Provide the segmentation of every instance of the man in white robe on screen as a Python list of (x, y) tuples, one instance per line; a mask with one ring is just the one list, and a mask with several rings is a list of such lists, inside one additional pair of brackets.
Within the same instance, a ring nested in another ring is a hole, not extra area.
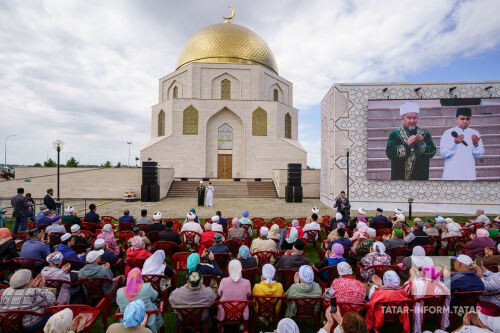
[(476, 180), (475, 159), (483, 157), (484, 151), (484, 147), (479, 132), (469, 127), (471, 120), (471, 108), (458, 108), (456, 112), (456, 120), (457, 126), (447, 130), (443, 134), (440, 141), (440, 154), (445, 159), (442, 180)]

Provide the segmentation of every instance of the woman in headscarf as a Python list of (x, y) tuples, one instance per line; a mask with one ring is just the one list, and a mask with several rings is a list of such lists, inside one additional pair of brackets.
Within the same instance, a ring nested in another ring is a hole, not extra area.
[(369, 222), (366, 219), (366, 215), (367, 213), (365, 209), (363, 208), (359, 208), (358, 210), (358, 214), (357, 218), (359, 222), (364, 222), (365, 224)]
[(291, 250), (293, 247), (293, 245), (298, 238), (298, 231), (295, 227), (291, 227), (289, 230), (289, 234), (282, 243), (280, 249), (281, 250)]
[(273, 224), (269, 230), (268, 237), (270, 239), (277, 240), (278, 242), (281, 238), (281, 236), (279, 232), (279, 225), (277, 224)]
[(247, 236), (245, 231), (241, 226), (238, 218), (234, 217), (232, 221), (232, 226), (229, 230), (228, 228), (228, 239), (238, 238), (241, 239), (246, 239)]
[[(342, 222), (341, 222), (337, 224), (337, 228), (332, 230), (329, 234), (328, 233), (327, 240), (330, 242), (332, 242), (338, 239), (338, 238), (346, 236), (346, 228), (344, 223)], [(338, 231), (340, 230), (341, 228), (344, 232), (343, 231), (343, 235), (340, 235)], [(348, 238), (351, 243), (352, 246), (352, 243), (349, 238)]]
[[(248, 298), (251, 294), (251, 288), (250, 281), (246, 279), (242, 278), (242, 267), (240, 261), (234, 259), (229, 262), (228, 269), (229, 273), (229, 277), (223, 278), (220, 283), (218, 291), (218, 295), (220, 296), (220, 301), (231, 300), (248, 300)], [(220, 322), (225, 318), (224, 309), (220, 304), (218, 308), (217, 318)], [(249, 314), (249, 310), (246, 306), (243, 315), (244, 320), (248, 320)]]
[[(145, 245), (142, 241), (142, 238), (138, 236), (134, 236), (136, 237), (133, 237), (131, 243), (131, 247), (128, 248), (126, 252), (127, 259), (145, 259), (149, 258), (152, 254), (148, 251), (145, 249)], [(125, 268), (125, 275), (127, 276), (131, 268), (128, 264)]]
[(409, 268), (414, 267), (421, 268), (425, 266), (433, 266), (433, 261), (431, 257), (427, 256), (424, 248), (420, 246), (415, 246), (412, 250), (412, 255), (403, 259), (403, 269), (401, 272), (401, 276), (406, 279), (410, 278), (409, 277)]
[(200, 241), (198, 248), (198, 253), (201, 255), (205, 249), (211, 246), (212, 245), (206, 246), (204, 242), (203, 244), (202, 242), (207, 241), (211, 244), (213, 244), (213, 237), (216, 232), (212, 230), (212, 223), (206, 222), (205, 221), (204, 229), (205, 231), (201, 234)]
[[(385, 302), (406, 300), (408, 299), (408, 295), (400, 285), (400, 279), (397, 273), (391, 270), (384, 272), (382, 281), (379, 276), (374, 275), (372, 279), (373, 285), (370, 290), (369, 296), (368, 309), (366, 315), (366, 323), (367, 329), (369, 332), (372, 328), (378, 333), (384, 322), (384, 314), (382, 306), (376, 306), (378, 302)], [(403, 311), (399, 309), (400, 313), (400, 320), (403, 324), (404, 332), (410, 332), (410, 327), (408, 311)]]
[(361, 241), (367, 238), (366, 233), (368, 231), (368, 227), (366, 223), (364, 222), (358, 222), (354, 231), (353, 235), (350, 239), (353, 243), (353, 245), (351, 249), (353, 251)]
[(249, 216), (249, 212), (246, 210), (242, 212), (242, 218), (239, 219), (240, 225), (252, 235), (252, 221), (248, 218)]
[[(291, 222), (291, 227), (295, 228), (297, 230), (298, 234), (298, 238), (304, 238), (304, 232), (300, 225), (299, 221), (297, 219), (293, 219)], [(291, 228), (286, 231), (285, 237), (289, 237), (289, 236), (291, 229)]]
[(289, 318), (284, 318), (279, 321), (276, 331), (278, 333), (298, 333), (300, 332), (296, 322)]
[[(365, 267), (376, 265), (391, 265), (391, 257), (385, 253), (386, 247), (382, 242), (377, 241), (370, 247), (370, 252), (361, 259), (360, 263)], [(367, 281), (371, 281), (374, 274), (374, 269), (366, 270), (361, 271), (361, 276)]]
[(101, 238), (104, 239), (108, 247), (108, 249), (112, 251), (115, 255), (119, 255), (120, 254), (120, 250), (118, 246), (117, 245), (112, 226), (111, 224), (105, 224), (102, 229), (101, 233), (97, 235), (97, 238)]
[(203, 256), (209, 261), (206, 263), (200, 263), (201, 257), (196, 253), (192, 253), (187, 259), (187, 275), (196, 270), (198, 271), (203, 275), (215, 275), (222, 276), (222, 273), (216, 261), (212, 252), (207, 252), (205, 249)]
[(80, 314), (73, 319), (73, 312), (70, 308), (66, 308), (52, 315), (47, 322), (43, 330), (44, 333), (83, 333), (86, 322), (84, 314)]
[[(493, 239), (489, 238), (489, 233), (487, 230), (483, 229), (477, 229), (475, 234), (471, 234), (470, 236), (470, 240), (465, 246), (468, 251), (476, 251), (483, 250), (486, 248), (495, 248), (495, 243)], [(468, 255), (473, 259), (476, 257), (472, 253)]]
[[(433, 266), (423, 266), (420, 273), (414, 266), (410, 270), (410, 275), (408, 281), (404, 284), (403, 288), (408, 295), (412, 295), (413, 298), (419, 298), (427, 296), (432, 296), (447, 295), (444, 306), (444, 312), (441, 318), (441, 323), (440, 328), (444, 330), (449, 326), (449, 305), (451, 297), (449, 289), (446, 286), (441, 280), (441, 276), (439, 270)], [(424, 302), (423, 301), (415, 303), (413, 314), (413, 332), (421, 332), (422, 325), (424, 314), (423, 308)]]
[[(290, 286), (286, 292), (286, 298), (299, 297), (316, 297), (322, 295), (322, 291), (320, 285), (316, 282), (314, 282), (314, 273), (312, 268), (308, 265), (303, 265), (295, 275), (295, 283)], [(297, 309), (295, 302), (288, 302), (285, 316), (288, 318), (295, 316)], [(317, 309), (318, 315), (320, 315), (319, 310), (321, 309)]]
[(237, 258), (240, 262), (242, 266), (242, 269), (246, 269), (250, 268), (257, 267), (257, 262), (256, 258), (251, 256), (249, 248), (245, 245), (241, 245), (239, 249)]
[(443, 227), (443, 230), (441, 234), (441, 247), (444, 248), (447, 246), (448, 242), (445, 238), (456, 237), (461, 237), (462, 235), (460, 231), (461, 227), (454, 222), (451, 222), (446, 224), (447, 225)]
[(160, 281), (160, 287), (162, 291), (166, 289), (170, 283), (170, 278), (174, 275), (174, 271), (170, 266), (166, 264), (165, 259), (165, 252), (161, 249), (154, 252), (144, 263), (142, 271), (142, 275), (164, 275), (169, 278), (162, 278)]
[(362, 282), (358, 280), (353, 276), (353, 272), (351, 266), (346, 262), (342, 262), (337, 265), (337, 269), (339, 276), (339, 278), (333, 280), (331, 286), (327, 291), (329, 297), (336, 297), (337, 302), (348, 302), (361, 303), (364, 301), (365, 293), (365, 287)]
[[(136, 333), (152, 333), (150, 329), (145, 327), (146, 325), (146, 307), (144, 303), (141, 299), (137, 299), (127, 305), (123, 314), (123, 323), (115, 323), (109, 326), (106, 333), (121, 333), (130, 331)], [(149, 318), (148, 321), (149, 324)]]
[[(338, 243), (334, 243), (331, 250), (326, 251), (325, 258), (320, 262), (313, 265), (319, 270), (325, 267), (338, 265), (341, 262), (346, 262), (346, 259), (343, 257), (344, 253), (344, 247)], [(321, 277), (324, 281), (328, 281), (329, 274), (328, 270), (321, 273)]]
[[(254, 285), (252, 292), (253, 295), (274, 296), (283, 296), (284, 292), (282, 284), (274, 280), (276, 269), (270, 264), (265, 264), (262, 268), (261, 282)], [(281, 302), (278, 302), (276, 306), (276, 312), (279, 313), (281, 306)], [(257, 305), (255, 303), (254, 307), (257, 309)]]
[(63, 258), (62, 252), (53, 252), (46, 257), (46, 260), (49, 265), (42, 269), (41, 273), (45, 279), (56, 279), (61, 280), (68, 281), (68, 283), (63, 283), (60, 289), (59, 294), (57, 300), (58, 303), (65, 302), (66, 304), (70, 304), (70, 284), (71, 280), (69, 272), (71, 268), (71, 264), (67, 264), (61, 267)]
[[(127, 277), (127, 282), (126, 286), (119, 289), (116, 295), (116, 303), (120, 308), (120, 312), (124, 312), (129, 304), (136, 300), (140, 300), (144, 303), (146, 310), (158, 310), (157, 306), (153, 303), (159, 295), (149, 283), (144, 283), (142, 280), (142, 273), (140, 269), (136, 267), (130, 271)], [(154, 332), (163, 325), (163, 320), (162, 315), (159, 314), (155, 315), (151, 315), (148, 320), (147, 326)]]

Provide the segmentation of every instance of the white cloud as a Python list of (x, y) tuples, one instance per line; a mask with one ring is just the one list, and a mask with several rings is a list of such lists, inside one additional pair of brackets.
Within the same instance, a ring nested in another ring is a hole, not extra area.
[[(150, 107), (157, 103), (158, 79), (174, 70), (176, 60), (184, 42), (196, 31), (210, 24), (222, 22), (221, 16), (228, 14), (227, 1), (186, 2), (134, 1), (44, 1), (16, 2), (0, 0), (0, 113), (2, 117), (0, 131), (6, 135), (14, 133), (18, 136), (9, 141), (9, 161), (20, 163), (35, 163), (55, 154), (50, 142), (59, 138), (66, 142), (63, 157), (72, 151), (86, 163), (101, 163), (106, 160), (126, 162), (128, 151), (127, 141), (133, 141), (132, 156), (136, 156), (150, 135)], [(500, 38), (499, 1), (492, 0), (474, 1), (319, 1), (295, 2), (281, 1), (232, 2), (237, 11), (234, 22), (249, 27), (266, 40), (276, 56), (280, 74), (294, 83), (295, 106), (302, 109), (317, 105), (334, 82), (403, 80), (406, 75), (448, 62), (455, 57), (470, 57), (497, 45)], [(312, 128), (319, 128), (319, 113), (312, 108), (305, 112), (317, 118), (304, 117), (299, 129), (312, 166), (319, 167), (319, 135), (309, 135)]]

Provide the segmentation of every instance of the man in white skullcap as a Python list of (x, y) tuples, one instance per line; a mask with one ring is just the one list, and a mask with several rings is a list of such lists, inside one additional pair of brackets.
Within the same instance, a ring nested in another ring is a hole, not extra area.
[[(201, 227), (200, 224), (195, 222), (196, 216), (196, 214), (191, 211), (187, 214), (187, 216), (188, 222), (185, 222), (182, 227), (181, 232), (188, 231), (193, 231), (199, 233), (200, 235), (204, 232), (203, 231)], [(197, 244), (199, 242), (199, 238), (198, 236), (194, 239)]]
[(199, 208), (200, 206), (204, 206), (205, 200), (205, 187), (202, 180), (201, 182), (200, 180), (200, 184), (197, 188), (197, 192), (198, 204)]
[(82, 222), (81, 221), (76, 214), (75, 210), (73, 206), (67, 206), (64, 211), (64, 215), (62, 216), (61, 217), (61, 221), (64, 226), (64, 224), (68, 224), (72, 225), (75, 224), (79, 224)]
[(312, 212), (312, 214), (306, 218), (306, 220), (305, 224), (312, 222), (312, 215), (315, 214), (317, 215), (317, 219), (316, 222), (321, 226), (323, 222), (323, 218), (319, 213), (319, 209), (317, 206), (313, 206), (311, 210)]
[(153, 224), (148, 224), (146, 230), (146, 232), (156, 231), (160, 232), (165, 230), (165, 228), (166, 228), (164, 224), (162, 224), (162, 214), (161, 212), (157, 212), (153, 214)]
[(394, 130), (390, 133), (387, 143), (386, 152), (387, 157), (391, 160), (391, 179), (406, 180), (429, 180), (429, 160), (436, 154), (436, 149), (431, 135), (428, 131), (417, 126), (418, 118), (420, 110), (418, 104), (414, 102), (406, 102), (400, 106), (400, 115), (404, 124), (399, 128)]

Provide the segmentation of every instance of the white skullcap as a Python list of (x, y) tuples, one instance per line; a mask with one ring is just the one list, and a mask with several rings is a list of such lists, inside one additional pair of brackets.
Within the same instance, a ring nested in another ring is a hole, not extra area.
[(472, 266), (473, 262), (471, 258), (467, 255), (461, 254), (462, 255), (458, 255), (456, 258), (457, 261), (467, 266)]
[(362, 215), (366, 215), (367, 212), (366, 211), (364, 208), (359, 208), (358, 211), (358, 213)]
[(95, 240), (94, 244), (94, 248), (96, 249), (100, 249), (104, 247), (105, 245), (105, 240), (101, 238), (99, 238)]
[(80, 230), (80, 226), (77, 224), (75, 224), (71, 226), (71, 232), (74, 233), (78, 232)]
[(203, 182), (204, 181), (200, 180), (200, 184), (203, 184)]
[(260, 234), (266, 236), (264, 235), (268, 235), (269, 229), (267, 227), (263, 226), (260, 229)]
[(341, 220), (343, 217), (341, 213), (336, 213), (335, 218), (337, 220)]
[(213, 216), (212, 215), (211, 220), (212, 222), (216, 222), (220, 220), (219, 216), (217, 215)]
[(65, 213), (70, 213), (74, 212), (74, 210), (73, 206), (69, 206), (65, 209)]
[(65, 234), (61, 236), (61, 241), (65, 241), (69, 239), (71, 236), (71, 234), (69, 233), (65, 233)]
[(371, 237), (376, 237), (376, 230), (373, 228), (367, 228), (366, 234)]
[(417, 103), (413, 102), (406, 102), (400, 106), (400, 115), (401, 117), (408, 113), (419, 113), (419, 106)]
[(187, 214), (187, 218), (190, 220), (194, 220), (196, 218), (196, 214), (192, 212), (190, 212)]
[(155, 214), (154, 212), (153, 219), (156, 220), (160, 220), (162, 219), (162, 215), (161, 212), (156, 212)]
[(223, 232), (223, 227), (222, 225), (217, 223), (213, 223), (212, 226), (212, 231), (219, 232)]
[(315, 206), (313, 207), (312, 208), (312, 213), (317, 214), (319, 214), (319, 209)]
[(89, 252), (86, 257), (86, 261), (89, 263), (91, 263), (97, 260), (104, 252), (105, 251), (101, 249), (101, 250), (96, 251), (94, 250)]
[(402, 210), (397, 208), (394, 210), (394, 212), (396, 215), (401, 214), (402, 214)]

